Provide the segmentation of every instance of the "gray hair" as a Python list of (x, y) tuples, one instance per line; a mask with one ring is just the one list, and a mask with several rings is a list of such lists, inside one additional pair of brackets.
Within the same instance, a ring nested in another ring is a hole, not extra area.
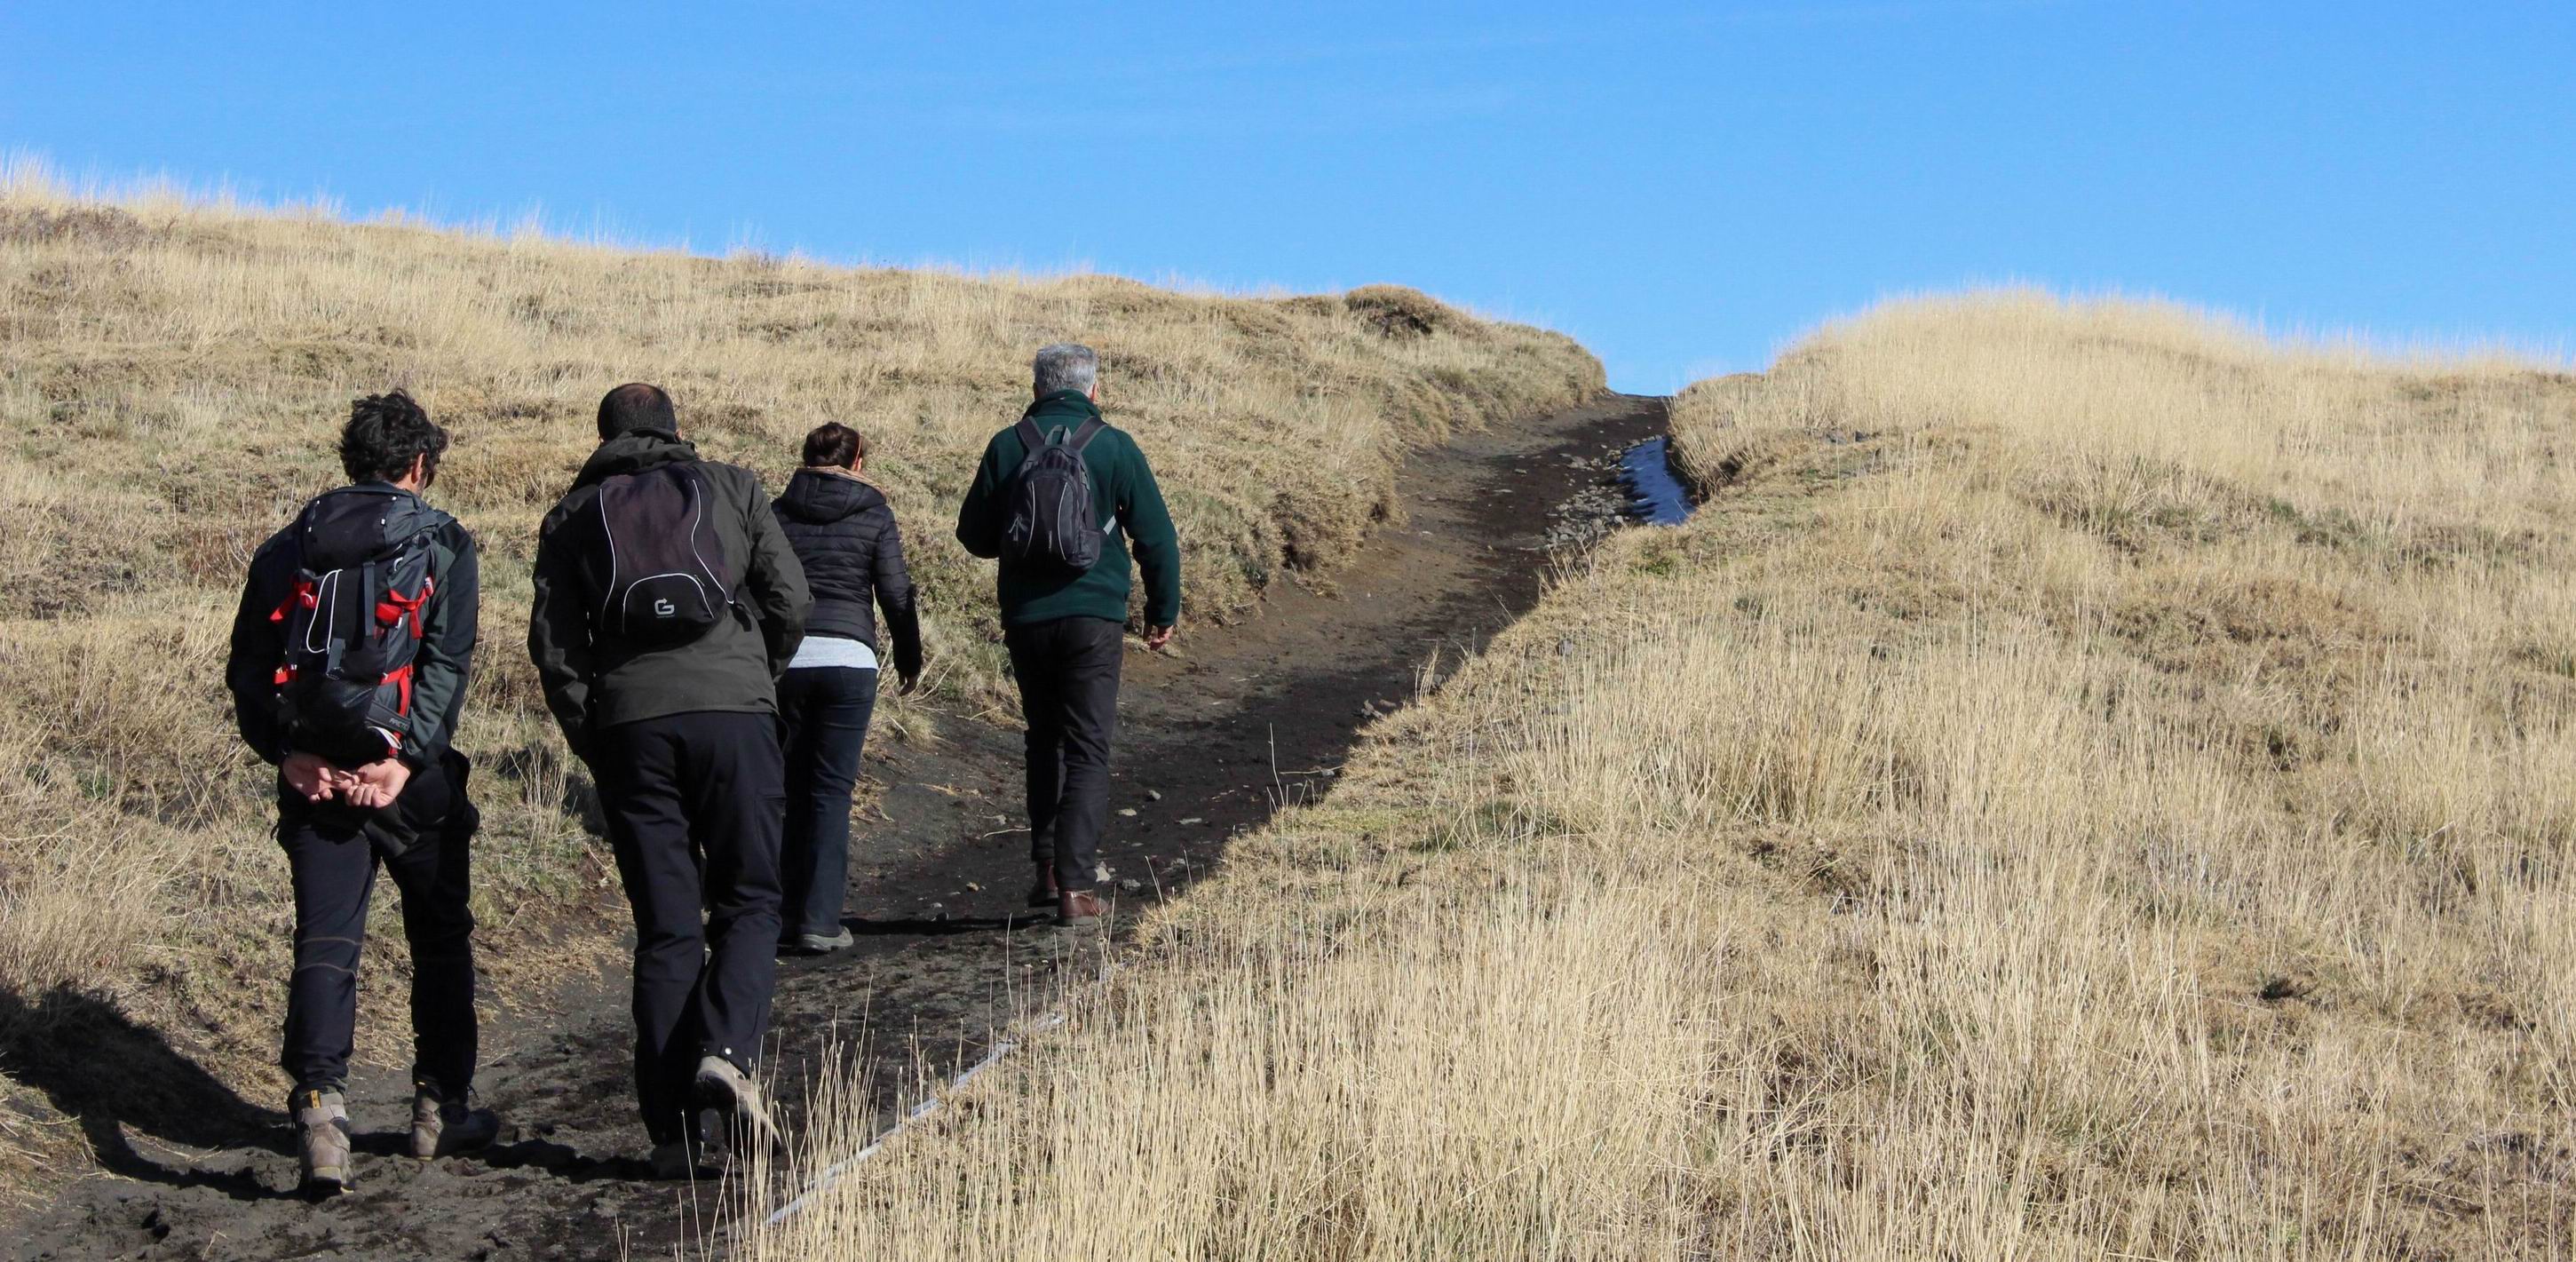
[(1043, 348), (1036, 353), (1033, 365), (1034, 393), (1040, 397), (1065, 390), (1089, 392), (1097, 382), (1098, 356), (1091, 348), (1077, 343), (1058, 343)]

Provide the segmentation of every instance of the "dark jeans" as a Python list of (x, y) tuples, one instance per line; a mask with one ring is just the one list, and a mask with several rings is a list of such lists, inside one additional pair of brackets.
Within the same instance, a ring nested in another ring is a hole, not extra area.
[(782, 937), (809, 934), (828, 936), (840, 933), (846, 891), (851, 801), (879, 683), (877, 670), (854, 667), (811, 667), (786, 671), (778, 688), (784, 746), (787, 805), (781, 860), (784, 918)]
[(1059, 887), (1067, 891), (1089, 891), (1095, 884), (1099, 842), (1107, 819), (1109, 779), (1123, 651), (1123, 628), (1119, 622), (1089, 617), (1066, 618), (1005, 628), (1005, 638), (1026, 716), (1026, 784), (1034, 863), (1053, 865)]
[(780, 919), (778, 862), (784, 787), (776, 719), (766, 713), (692, 712), (627, 722), (601, 730), (590, 752), (613, 850), (636, 923), (633, 975), (637, 1094), (646, 1129), (656, 1144), (677, 1141), (685, 1132), (696, 1063), (702, 1055), (722, 1056), (749, 1072), (756, 1067), (769, 1019)]
[(469, 848), (478, 820), (466, 794), (470, 764), (452, 750), (445, 760), (415, 773), (385, 818), (281, 797), (278, 837), (290, 863), (295, 909), (295, 965), (289, 984), (280, 1065), (300, 1088), (344, 1087), (356, 1020), (356, 985), (370, 898), (379, 865), (390, 872), (400, 896), (403, 926), (412, 958), (411, 1013), (415, 1042), (414, 1080), (458, 1099), (470, 1088), (477, 1054)]

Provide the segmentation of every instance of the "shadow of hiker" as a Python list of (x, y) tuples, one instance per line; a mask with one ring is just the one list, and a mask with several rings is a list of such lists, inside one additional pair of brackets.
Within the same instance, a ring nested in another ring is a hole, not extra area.
[(474, 1156), (483, 1164), (495, 1170), (535, 1171), (569, 1183), (615, 1182), (643, 1183), (654, 1180), (651, 1162), (632, 1156), (601, 1157), (586, 1155), (567, 1145), (547, 1139), (522, 1139), (492, 1147)]
[(1053, 912), (1032, 911), (1001, 916), (970, 916), (936, 919), (917, 917), (866, 919), (851, 917), (843, 919), (842, 925), (858, 937), (880, 937), (903, 936), (939, 937), (961, 934), (999, 932), (1043, 921), (1051, 923)]
[(159, 1032), (133, 1022), (111, 1004), (65, 986), (44, 993), (32, 1003), (15, 991), (0, 987), (0, 1072), (45, 1093), (54, 1108), (75, 1120), (103, 1169), (124, 1177), (176, 1187), (210, 1187), (243, 1200), (292, 1195), (263, 1185), (250, 1168), (228, 1171), (166, 1166), (138, 1152), (127, 1137), (127, 1127), (187, 1149), (250, 1148), (271, 1153), (287, 1153), (284, 1113), (255, 1106), (171, 1046)]

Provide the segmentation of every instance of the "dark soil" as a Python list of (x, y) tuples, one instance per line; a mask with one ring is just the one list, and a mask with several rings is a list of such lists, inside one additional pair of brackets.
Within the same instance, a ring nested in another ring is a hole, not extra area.
[[(504, 1024), (488, 1033), (482, 1095), (507, 1121), (503, 1143), (482, 1155), (422, 1163), (398, 1155), (409, 1087), (399, 1073), (363, 1075), (350, 1092), (362, 1150), (356, 1192), (315, 1205), (294, 1194), (293, 1149), (276, 1113), (244, 1102), (150, 1035), (102, 1016), (99, 1048), (61, 1048), (64, 1069), (138, 1070), (155, 1080), (134, 1107), (81, 1119), (107, 1173), (75, 1184), (18, 1232), (18, 1258), (594, 1259), (695, 1253), (718, 1227), (723, 1192), (643, 1179), (622, 976), (571, 980), (550, 1031)], [(1370, 715), (1409, 700), (1427, 659), (1473, 649), (1535, 601), (1549, 571), (1551, 548), (1598, 537), (1615, 505), (1618, 453), (1665, 428), (1664, 400), (1616, 395), (1588, 408), (1461, 438), (1407, 468), (1403, 503), (1352, 564), (1322, 583), (1281, 585), (1252, 620), (1232, 628), (1185, 624), (1169, 655), (1130, 643), (1115, 798), (1104, 858), (1125, 907), (1172, 896), (1220, 867), (1227, 838), (1264, 821), (1281, 801), (1321, 793)], [(1059, 970), (1116, 949), (1115, 932), (1063, 931), (1019, 906), (1031, 875), (1019, 803), (1018, 734), (957, 715), (942, 718), (937, 739), (873, 740), (868, 774), (884, 790), (855, 826), (850, 905), (858, 946), (828, 958), (781, 961), (771, 1068), (791, 1118), (830, 1052), (888, 1111), (982, 1053), (993, 1034), (1050, 997)], [(157, 1065), (110, 1065), (147, 1044)]]

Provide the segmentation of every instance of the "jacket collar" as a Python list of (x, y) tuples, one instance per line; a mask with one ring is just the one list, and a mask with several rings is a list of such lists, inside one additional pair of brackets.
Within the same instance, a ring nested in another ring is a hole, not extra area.
[(694, 445), (669, 432), (645, 429), (629, 431), (603, 442), (586, 461), (573, 484), (574, 489), (592, 485), (611, 477), (698, 458)]
[(777, 511), (804, 521), (822, 523), (837, 521), (886, 502), (882, 493), (872, 485), (849, 476), (809, 468), (797, 470), (776, 502)]
[(1038, 397), (1023, 414), (1031, 419), (1065, 417), (1077, 423), (1083, 418), (1102, 418), (1101, 410), (1083, 391), (1063, 390)]

